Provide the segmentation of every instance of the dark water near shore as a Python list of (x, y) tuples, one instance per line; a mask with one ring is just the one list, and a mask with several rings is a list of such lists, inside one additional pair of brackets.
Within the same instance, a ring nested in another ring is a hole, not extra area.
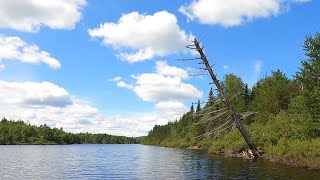
[(0, 146), (0, 179), (166, 179), (268, 179), (320, 179), (320, 172), (313, 170), (294, 168), (263, 160), (253, 161), (236, 158), (228, 158), (216, 156), (211, 157), (204, 153), (198, 151), (158, 147), (139, 145), (50, 145), (32, 146), (18, 145), (16, 146)]

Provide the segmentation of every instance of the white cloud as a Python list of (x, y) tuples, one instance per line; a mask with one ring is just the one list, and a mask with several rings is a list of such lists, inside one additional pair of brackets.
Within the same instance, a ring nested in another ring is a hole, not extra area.
[(111, 134), (115, 134), (129, 136), (143, 136), (147, 135), (150, 130), (156, 125), (163, 125), (169, 122), (179, 118), (184, 112), (172, 110), (169, 113), (168, 111), (164, 112), (155, 110), (150, 112), (140, 112), (130, 113), (126, 115), (114, 115), (105, 119), (104, 123), (101, 123), (101, 127), (97, 126), (91, 126), (89, 131), (98, 132), (110, 132)]
[[(181, 77), (183, 70), (174, 66), (170, 66), (166, 63), (162, 62), (163, 68), (158, 68), (158, 72), (163, 74), (150, 73), (146, 73), (138, 75), (131, 75), (135, 84), (129, 84), (124, 82), (118, 77), (112, 78), (118, 87), (126, 88), (131, 90), (137, 94), (143, 101), (151, 102), (155, 102), (154, 109), (146, 112), (124, 112), (120, 114), (116, 114), (104, 115), (95, 107), (88, 105), (88, 102), (81, 100), (70, 94), (63, 88), (49, 82), (14, 82), (0, 81), (0, 117), (4, 117), (24, 120), (36, 125), (46, 124), (51, 127), (62, 128), (69, 132), (75, 132), (106, 133), (115, 135), (136, 136), (147, 135), (148, 132), (155, 124), (162, 125), (179, 118), (188, 110), (183, 103), (183, 100), (200, 98), (203, 94), (199, 90), (190, 84), (183, 83)], [(178, 74), (171, 71), (173, 69), (180, 69)], [(169, 69), (170, 71), (162, 71), (162, 69)], [(173, 75), (167, 76), (161, 74)]]
[(254, 73), (256, 74), (260, 74), (262, 69), (263, 62), (260, 60), (259, 60), (255, 62), (254, 67)]
[(69, 94), (65, 89), (49, 82), (24, 82), (20, 83), (16, 82), (12, 82), (0, 81), (0, 117), (5, 117), (11, 119), (21, 119), (36, 125), (46, 124), (51, 127), (63, 128), (65, 130), (69, 132), (75, 132), (106, 133), (115, 135), (138, 136), (147, 135), (148, 131), (156, 124), (165, 124), (178, 118), (184, 113), (182, 104), (174, 102), (162, 102), (156, 105), (156, 110), (149, 112), (140, 112), (128, 113), (120, 115), (111, 115), (107, 116), (102, 114), (97, 108), (93, 107)]
[(165, 75), (166, 76), (174, 76), (184, 78), (188, 78), (189, 76), (187, 71), (183, 69), (175, 67), (176, 66), (169, 66), (166, 61), (157, 61), (156, 64), (155, 70), (157, 74)]
[(2, 0), (0, 3), (0, 28), (8, 28), (20, 31), (31, 32), (35, 32), (39, 30), (41, 26), (46, 26), (52, 29), (73, 29), (75, 25), (81, 18), (81, 11), (82, 7), (86, 5), (86, 0), (22, 0)]
[(122, 16), (117, 23), (106, 23), (102, 24), (97, 28), (88, 30), (89, 36), (94, 37), (103, 38), (103, 44), (107, 46), (111, 46), (119, 51), (118, 57), (128, 61), (128, 62), (133, 63), (151, 59), (158, 56), (165, 56), (173, 53), (186, 52), (185, 44), (187, 45), (192, 35), (187, 35), (185, 31), (181, 30), (177, 22), (177, 18), (172, 14), (165, 11), (161, 11), (151, 15), (138, 14), (138, 12), (134, 12), (122, 15)]
[(156, 101), (165, 101), (182, 100), (199, 98), (202, 96), (202, 92), (201, 92), (191, 84), (187, 84), (182, 82), (180, 77), (173, 77), (165, 76), (153, 73), (144, 73), (137, 76), (136, 79), (136, 84), (133, 89), (133, 90), (142, 100), (151, 102)]
[(185, 105), (183, 103), (175, 101), (164, 101), (160, 102), (155, 105), (155, 109), (156, 109), (163, 112), (168, 113), (173, 112), (175, 113), (180, 112), (182, 114), (187, 111), (187, 109)]
[(60, 68), (61, 65), (57, 59), (50, 57), (52, 56), (48, 53), (49, 52), (41, 51), (38, 46), (34, 45), (31, 45), (27, 43), (18, 37), (13, 36), (5, 36), (0, 34), (0, 61), (5, 60), (17, 60), (24, 63), (29, 63), (33, 64), (42, 62), (48, 65), (52, 68), (57, 69), (55, 68)]
[(86, 121), (90, 121), (94, 124), (102, 119), (97, 109), (85, 104), (81, 104), (74, 98), (64, 89), (50, 82), (12, 82), (0, 81), (0, 116), (16, 119), (21, 119), (37, 125), (46, 124), (53, 127), (62, 127), (67, 129), (68, 125), (72, 125), (75, 127), (85, 126), (82, 124)]
[[(145, 73), (137, 75), (130, 75), (136, 81), (132, 84), (129, 84), (122, 81), (118, 82), (117, 86), (129, 89), (133, 91), (139, 97), (146, 102), (151, 102), (155, 103), (154, 107), (154, 111), (149, 113), (135, 114), (127, 117), (130, 119), (135, 119), (139, 121), (140, 129), (139, 131), (142, 135), (147, 133), (146, 129), (150, 131), (155, 124), (163, 125), (170, 121), (173, 121), (180, 118), (188, 109), (184, 105), (183, 101), (190, 99), (194, 99), (201, 98), (203, 94), (196, 88), (192, 85), (183, 82), (181, 76), (186, 78), (186, 71), (182, 69), (173, 66), (169, 66), (166, 62), (162, 61), (158, 61), (155, 68), (156, 73)], [(129, 121), (125, 121), (126, 123)]]
[(120, 87), (129, 89), (133, 89), (133, 85), (125, 83), (124, 81), (119, 81), (118, 83), (117, 81), (117, 86)]
[(180, 7), (179, 11), (183, 14), (187, 16), (189, 20), (196, 20), (203, 24), (221, 25), (225, 27), (229, 27), (239, 25), (257, 18), (264, 18), (277, 15), (281, 13), (290, 3), (298, 3), (307, 2), (310, 0), (222, 0), (193, 0), (190, 4)]
[(180, 68), (174, 66), (170, 66), (164, 61), (157, 61), (155, 69), (156, 73), (145, 73), (137, 75), (131, 75), (131, 78), (135, 79), (135, 84), (128, 84), (122, 81), (118, 82), (116, 86), (130, 89), (136, 93), (143, 101), (150, 102), (160, 102), (177, 101), (181, 101), (189, 99), (201, 98), (203, 93), (193, 86), (193, 85), (182, 82), (182, 77), (188, 77), (187, 71)]
[(115, 82), (119, 81), (123, 78), (119, 76), (117, 76), (115, 77), (110, 79), (107, 81)]
[(38, 83), (32, 82), (26, 82), (20, 83), (12, 82), (0, 81), (0, 98), (3, 102), (14, 105), (21, 106), (46, 106), (63, 107), (72, 104), (72, 101), (70, 95), (64, 89), (57, 86), (51, 83), (47, 82)]

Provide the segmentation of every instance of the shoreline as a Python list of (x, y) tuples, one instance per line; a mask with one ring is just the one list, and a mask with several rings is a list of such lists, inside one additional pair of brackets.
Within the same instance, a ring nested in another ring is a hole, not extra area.
[[(248, 149), (246, 149), (241, 152), (235, 152), (231, 150), (221, 151), (218, 153), (214, 153), (209, 151), (211, 150), (204, 148), (202, 148), (198, 146), (178, 147), (180, 146), (166, 146), (147, 144), (142, 144), (144, 145), (148, 145), (161, 147), (174, 148), (184, 149), (188, 150), (203, 151), (208, 154), (211, 155), (216, 155), (220, 156), (245, 159), (249, 159), (253, 160), (255, 158), (251, 155), (249, 155), (250, 150)], [(308, 169), (313, 170), (320, 171), (320, 166), (310, 166), (302, 164), (294, 160), (280, 159), (275, 158), (277, 157), (266, 157), (267, 154), (268, 153), (261, 150), (258, 151), (260, 151), (262, 155), (259, 159), (266, 160), (271, 162), (285, 165), (290, 167), (294, 167), (304, 169)]]

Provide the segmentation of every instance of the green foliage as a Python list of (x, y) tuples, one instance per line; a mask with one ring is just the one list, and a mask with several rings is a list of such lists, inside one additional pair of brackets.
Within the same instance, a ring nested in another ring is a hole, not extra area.
[(214, 92), (213, 94), (213, 90), (211, 87), (208, 97), (205, 107), (206, 108), (207, 108), (214, 105), (215, 104), (214, 100), (215, 102)]
[(269, 115), (276, 114), (283, 110), (287, 110), (290, 102), (291, 93), (292, 87), (293, 89), (292, 81), (287, 78), (280, 70), (276, 70), (278, 71), (273, 71), (271, 76), (263, 78), (256, 83), (252, 90), (253, 95), (253, 99), (251, 107), (254, 111), (259, 112), (255, 119), (263, 123), (268, 120)]
[[(290, 79), (283, 73), (279, 70), (273, 71), (271, 75), (263, 78), (258, 81), (251, 90), (240, 78), (232, 74), (227, 74), (221, 84), (228, 100), (241, 91), (241, 95), (233, 98), (231, 102), (237, 112), (252, 111), (256, 112), (255, 116), (244, 120), (245, 126), (257, 148), (263, 151), (265, 158), (271, 158), (284, 163), (315, 168), (320, 168), (320, 62), (320, 35), (318, 32), (314, 37), (308, 36), (305, 42), (304, 47), (305, 53), (308, 59), (302, 62), (302, 67), (296, 76), (296, 79)], [(180, 120), (161, 126), (155, 126), (146, 138), (149, 141), (141, 141), (144, 143), (172, 147), (186, 147), (195, 146), (208, 150), (211, 154), (220, 153), (238, 153), (249, 148), (237, 129), (230, 132), (224, 131), (217, 135), (212, 136), (200, 136), (209, 132), (218, 127), (226, 121), (226, 116), (222, 116), (211, 121), (200, 123), (207, 113), (223, 108), (221, 104), (214, 107), (210, 102), (213, 99), (216, 103), (219, 97), (213, 93), (211, 88), (208, 98), (208, 102), (202, 110), (198, 100), (196, 114), (191, 111), (182, 116)], [(208, 117), (214, 117), (218, 113), (213, 113)]]
[(244, 140), (240, 134), (240, 132), (236, 130), (233, 131), (225, 136), (220, 138), (215, 141), (214, 141), (209, 150), (209, 152), (213, 154), (230, 151), (235, 152), (240, 152), (245, 149), (247, 149), (247, 145)]
[(307, 103), (306, 104), (312, 115), (313, 115), (314, 119), (319, 121), (320, 117), (320, 61), (320, 33), (315, 33), (317, 34), (313, 37), (311, 36), (307, 36), (303, 47), (305, 52), (305, 55), (309, 58), (306, 60), (302, 61), (302, 67), (298, 73), (297, 71), (296, 77), (300, 84), (301, 82), (301, 88), (303, 92), (303, 96), (304, 96)]
[(246, 83), (242, 93), (242, 97), (244, 102), (244, 106), (245, 110), (249, 110), (249, 106), (252, 100), (252, 93), (247, 84)]
[(201, 111), (201, 107), (200, 100), (198, 99), (196, 111), (196, 113), (199, 113)]
[(9, 121), (4, 117), (0, 123), (0, 144), (128, 144), (137, 143), (136, 139), (122, 136), (114, 136), (106, 134), (98, 134), (80, 133), (74, 134), (65, 132), (62, 128), (58, 129), (59, 128), (50, 128), (45, 124), (38, 127), (24, 122), (20, 120), (15, 122), (16, 121)]
[(265, 157), (267, 158), (274, 159), (283, 163), (303, 167), (307, 167), (311, 168), (320, 169), (320, 139), (316, 139), (304, 140), (303, 141), (299, 140), (284, 139), (280, 139), (278, 144), (274, 146), (270, 145), (266, 147), (266, 152)]
[(279, 139), (285, 138), (286, 139), (305, 140), (313, 137), (311, 133), (313, 128), (312, 125), (312, 120), (310, 115), (304, 114), (290, 114), (286, 112), (280, 112), (279, 114), (274, 116), (270, 116), (270, 120), (264, 124), (258, 123), (254, 123), (249, 127), (249, 131), (251, 132), (253, 139), (257, 146), (264, 147), (270, 145), (276, 145)]
[(193, 102), (190, 108), (190, 111), (188, 111), (192, 114), (194, 114), (194, 107)]
[[(246, 110), (245, 98), (240, 95), (244, 93), (246, 85), (243, 82), (241, 78), (236, 76), (232, 74), (228, 74), (224, 77), (224, 81), (222, 82), (222, 86), (228, 99), (231, 99), (231, 101), (234, 107), (238, 112), (242, 112)], [(240, 94), (238, 93), (242, 93)]]

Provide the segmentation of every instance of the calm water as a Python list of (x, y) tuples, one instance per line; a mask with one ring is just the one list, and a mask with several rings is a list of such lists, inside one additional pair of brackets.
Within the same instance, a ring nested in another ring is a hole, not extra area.
[(320, 179), (320, 172), (312, 170), (293, 168), (262, 160), (253, 162), (249, 160), (244, 160), (236, 158), (211, 157), (204, 153), (197, 151), (148, 146), (140, 145), (73, 145), (25, 146), (0, 146), (0, 179), (306, 179)]

